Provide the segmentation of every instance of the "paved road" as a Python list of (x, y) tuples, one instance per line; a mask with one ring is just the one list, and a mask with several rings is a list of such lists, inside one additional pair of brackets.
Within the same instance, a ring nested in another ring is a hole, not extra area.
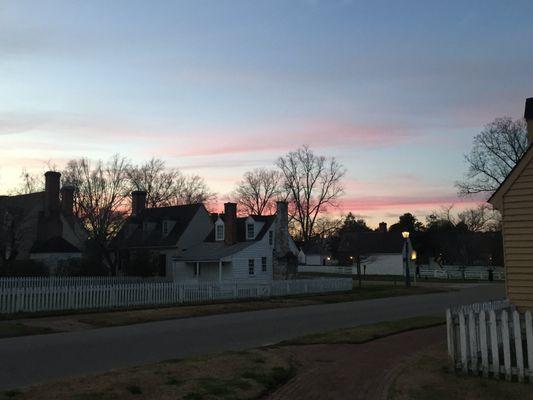
[(285, 339), (310, 333), (406, 317), (443, 312), (447, 306), (505, 297), (503, 285), (471, 285), (456, 292), (409, 296), (372, 300), (238, 313), (156, 322), (120, 327), (28, 337), (0, 339), (0, 389), (6, 389), (74, 375), (106, 371), (111, 369), (212, 352), (250, 348), (275, 343)]

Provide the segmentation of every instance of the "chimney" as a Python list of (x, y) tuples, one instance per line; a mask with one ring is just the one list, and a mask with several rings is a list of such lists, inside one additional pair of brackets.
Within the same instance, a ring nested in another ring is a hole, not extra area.
[(61, 173), (54, 171), (47, 171), (45, 174), (45, 215), (49, 216), (58, 212), (60, 208), (59, 189), (60, 191), (60, 179)]
[(224, 218), (225, 234), (224, 236), (226, 245), (231, 245), (237, 242), (237, 203), (224, 203), (224, 214), (225, 214)]
[(142, 211), (145, 207), (146, 206), (146, 202), (147, 192), (145, 191), (134, 191), (131, 193), (132, 199), (132, 204), (131, 215), (134, 216), (139, 216)]
[(276, 247), (276, 251), (279, 257), (285, 257), (289, 251), (288, 226), (288, 203), (285, 201), (278, 201), (276, 204), (276, 208), (277, 222), (275, 235)]
[(378, 231), (382, 233), (386, 233), (387, 231), (387, 223), (385, 222), (380, 222), (379, 225)]
[(526, 99), (524, 117), (526, 121), (527, 125), (528, 137), (528, 144), (529, 146), (533, 145), (533, 97)]
[(61, 189), (61, 209), (63, 213), (64, 214), (69, 216), (73, 214), (74, 193), (75, 189), (74, 186), (68, 185), (64, 185)]

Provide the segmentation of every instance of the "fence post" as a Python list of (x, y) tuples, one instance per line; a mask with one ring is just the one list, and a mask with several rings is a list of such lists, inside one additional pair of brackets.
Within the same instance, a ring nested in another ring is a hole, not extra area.
[(479, 319), (479, 328), (480, 346), (482, 362), (482, 372), (484, 377), (488, 377), (489, 373), (488, 350), (488, 345), (487, 341), (488, 337), (487, 332), (486, 318), (486, 314), (484, 310), (480, 312)]
[(511, 365), (510, 344), (509, 325), (508, 314), (506, 310), (502, 310), (501, 322), (503, 347), (504, 357), (505, 379), (509, 381), (511, 380)]
[(461, 310), (459, 313), (460, 341), (461, 359), (463, 373), (468, 374), (468, 359), (467, 336), (467, 332), (465, 318), (464, 314)]
[(455, 359), (454, 336), (454, 324), (450, 309), (447, 309), (446, 312), (447, 337), (447, 339), (448, 353), (454, 367), (455, 369), (456, 362), (455, 364)]
[(517, 361), (518, 377), (519, 382), (524, 382), (524, 363), (522, 347), (522, 336), (520, 322), (520, 317), (518, 311), (515, 310), (513, 313), (513, 328), (515, 345), (516, 361)]
[(498, 342), (498, 338), (497, 331), (498, 333), (496, 315), (494, 310), (490, 310), (489, 312), (490, 326), (491, 348), (492, 361), (494, 377), (498, 380), (500, 376), (499, 353)]
[(469, 327), (470, 349), (470, 360), (472, 372), (477, 375), (478, 369), (478, 357), (477, 353), (478, 353), (477, 339), (476, 318), (474, 312), (471, 310), (468, 317), (469, 323)]

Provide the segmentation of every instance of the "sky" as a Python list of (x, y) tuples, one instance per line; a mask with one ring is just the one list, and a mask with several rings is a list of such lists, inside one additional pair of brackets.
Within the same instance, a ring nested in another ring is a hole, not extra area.
[(305, 0), (237, 1), (96, 1), (1, 0), (0, 5), (0, 194), (16, 186), (22, 169), (41, 173), (47, 163), (60, 166), (72, 158), (106, 159), (117, 152), (139, 163), (154, 156), (164, 159), (170, 166), (201, 175), (222, 200), (247, 169), (272, 166), (278, 157), (305, 144), (319, 154), (336, 158), (346, 167), (345, 192), (339, 212), (353, 211), (374, 226), (380, 221), (394, 222), (400, 214), (410, 211), (421, 218), (442, 205), (455, 204), (458, 209), (471, 206), (480, 200), (459, 198), (454, 183), (465, 173), (464, 154), (470, 149), (473, 137), (489, 122), (500, 116), (522, 117), (525, 98), (533, 96), (533, 4), (532, 0), (392, 1)]

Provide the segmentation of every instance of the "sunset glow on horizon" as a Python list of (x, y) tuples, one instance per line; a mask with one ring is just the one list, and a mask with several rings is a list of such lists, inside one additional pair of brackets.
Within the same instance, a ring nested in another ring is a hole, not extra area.
[(61, 167), (71, 158), (107, 159), (117, 152), (136, 163), (158, 156), (170, 166), (203, 176), (221, 203), (246, 171), (260, 167), (272, 167), (279, 156), (306, 144), (317, 154), (335, 157), (346, 167), (345, 194), (337, 214), (351, 212), (362, 217), (374, 228), (380, 221), (395, 222), (400, 214), (410, 212), (421, 218), (444, 205), (455, 204), (458, 210), (478, 204), (483, 198), (459, 198), (454, 184), (466, 171), (462, 156), (470, 149), (474, 135), (497, 116), (522, 117), (525, 98), (533, 96), (533, 56), (531, 49), (533, 2), (525, 0), (506, 2), (492, 0), (463, 2), (375, 1), (371, 2), (306, 0), (258, 2), (244, 1), (103, 1), (79, 2), (61, 1), (5, 1), (0, 7), (0, 195), (17, 185), (22, 169), (41, 174), (48, 162)]

